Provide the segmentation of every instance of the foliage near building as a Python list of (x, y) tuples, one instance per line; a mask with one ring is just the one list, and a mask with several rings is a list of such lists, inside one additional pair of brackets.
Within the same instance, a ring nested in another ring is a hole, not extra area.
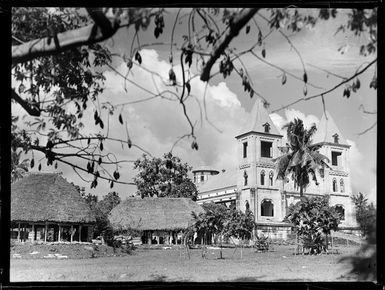
[(356, 218), (365, 239), (365, 241), (355, 255), (346, 258), (342, 258), (341, 261), (349, 260), (352, 266), (350, 273), (357, 275), (360, 279), (373, 281), (377, 279), (377, 240), (376, 221), (377, 212), (373, 203), (368, 204), (368, 201), (364, 194), (360, 193), (353, 196), (352, 199), (356, 208)]
[(187, 163), (182, 163), (181, 159), (170, 152), (164, 154), (163, 158), (157, 158), (155, 157), (149, 158), (145, 155), (141, 158), (135, 161), (134, 168), (140, 171), (134, 179), (134, 181), (138, 189), (137, 193), (143, 198), (146, 197), (168, 197), (172, 198), (183, 197), (190, 198), (195, 201), (197, 198), (197, 189), (195, 185), (188, 176), (188, 172), (192, 169)]
[(108, 216), (113, 208), (119, 204), (120, 204), (121, 200), (118, 193), (114, 192), (111, 192), (106, 195), (102, 199), (98, 201), (98, 197), (90, 194), (82, 196), (87, 202), (91, 209), (94, 213), (96, 220), (96, 224), (94, 232), (94, 236), (102, 236), (104, 240), (108, 245), (112, 246), (113, 244), (114, 234), (113, 229), (108, 218)]
[(220, 253), (220, 258), (223, 258), (222, 250), (222, 246), (224, 238), (232, 238), (234, 237), (238, 239), (243, 243), (243, 241), (251, 238), (255, 227), (254, 217), (251, 211), (244, 212), (232, 208), (228, 208), (222, 204), (208, 203), (203, 205), (205, 212), (198, 215), (193, 214), (195, 221), (194, 228), (200, 236), (203, 236), (206, 241), (213, 235), (219, 238), (221, 250)]
[(340, 220), (340, 215), (335, 208), (329, 205), (329, 196), (327, 195), (320, 197), (305, 197), (300, 201), (290, 206), (288, 210), (288, 215), (284, 218), (294, 225), (295, 230), (302, 242), (304, 248), (310, 249), (310, 252), (315, 254), (320, 253), (325, 249), (327, 249), (327, 236), (330, 235), (331, 230), (337, 230)]

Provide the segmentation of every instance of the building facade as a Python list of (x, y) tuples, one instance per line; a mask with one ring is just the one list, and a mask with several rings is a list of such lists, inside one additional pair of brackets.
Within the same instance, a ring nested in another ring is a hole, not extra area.
[[(227, 206), (234, 206), (244, 212), (247, 208), (253, 212), (258, 228), (258, 232), (266, 234), (273, 238), (281, 238), (285, 239), (290, 231), (290, 226), (283, 221), (289, 206), (300, 200), (299, 189), (295, 188), (294, 183), (289, 176), (284, 180), (277, 180), (273, 159), (282, 155), (284, 150), (283, 137), (275, 126), (263, 104), (262, 100), (258, 99), (253, 108), (251, 114), (252, 118), (235, 138), (237, 144), (238, 164), (231, 169), (214, 175), (208, 175), (215, 169), (205, 168), (206, 172), (199, 171), (193, 171), (195, 180), (199, 179), (198, 174), (208, 177), (204, 181), (196, 182), (199, 192), (198, 203), (202, 204), (208, 202), (223, 203)], [(330, 114), (326, 112), (317, 125), (317, 131), (313, 137), (313, 144), (321, 145), (319, 152), (330, 159), (329, 165), (332, 169), (326, 168), (321, 176), (317, 176), (319, 184), (317, 185), (312, 181), (304, 192), (304, 196), (320, 196), (328, 194), (330, 198), (330, 204), (335, 205), (343, 217), (339, 228), (349, 230), (354, 229), (357, 225), (355, 220), (354, 206), (351, 198), (352, 192), (350, 184), (350, 177), (348, 164), (350, 147), (336, 125)]]

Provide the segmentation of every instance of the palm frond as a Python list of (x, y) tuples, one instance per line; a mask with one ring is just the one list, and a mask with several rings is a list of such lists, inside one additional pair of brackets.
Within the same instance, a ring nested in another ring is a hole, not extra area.
[(276, 173), (276, 179), (277, 179), (281, 180), (285, 178), (285, 174), (289, 163), (292, 156), (292, 153), (288, 153), (276, 158), (275, 158), (273, 162), (275, 163)]

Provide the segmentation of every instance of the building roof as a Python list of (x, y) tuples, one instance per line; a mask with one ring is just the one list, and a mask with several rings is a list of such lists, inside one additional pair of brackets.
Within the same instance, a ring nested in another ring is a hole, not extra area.
[(75, 187), (58, 174), (54, 173), (32, 173), (17, 181), (11, 185), (11, 221), (43, 222), (47, 221), (52, 222), (81, 223), (91, 223), (95, 222), (95, 218), (90, 208)]
[(321, 118), (321, 119), (317, 127), (317, 130), (313, 137), (313, 144), (319, 143), (321, 142), (334, 143), (334, 137), (333, 137), (336, 133), (338, 136), (338, 143), (341, 144), (345, 145), (349, 145), (346, 140), (341, 133), (330, 114), (326, 111)]
[(109, 215), (109, 219), (114, 229), (160, 230), (179, 230), (184, 229), (193, 223), (192, 211), (198, 214), (204, 211), (202, 207), (195, 202), (188, 198), (146, 198), (142, 199), (132, 198), (128, 198), (113, 209)]
[(199, 193), (201, 193), (233, 186), (236, 187), (237, 185), (237, 177), (236, 170), (234, 169), (232, 170), (227, 170), (216, 175), (210, 176), (207, 181), (206, 181), (202, 183), (198, 183), (197, 188)]
[[(271, 119), (269, 115), (269, 114), (264, 106), (263, 100), (261, 98), (257, 98), (257, 99), (253, 106), (251, 113), (251, 119), (241, 130), (237, 136), (238, 136), (251, 132), (258, 132), (262, 133), (269, 134), (281, 135)], [(264, 126), (267, 122), (270, 126), (270, 128), (269, 133), (265, 133)]]
[(219, 173), (219, 171), (208, 166), (200, 166), (192, 170), (193, 174), (195, 172), (206, 171), (215, 172)]

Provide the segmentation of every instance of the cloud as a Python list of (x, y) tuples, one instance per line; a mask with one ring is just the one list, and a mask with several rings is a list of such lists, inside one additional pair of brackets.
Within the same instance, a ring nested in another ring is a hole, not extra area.
[(292, 109), (286, 109), (284, 112), (284, 117), (276, 113), (273, 113), (269, 115), (280, 134), (284, 136), (282, 139), (282, 143), (285, 144), (287, 139), (286, 134), (286, 130), (281, 128), (285, 125), (296, 118), (298, 118), (302, 120), (304, 124), (305, 128), (309, 128), (314, 124), (318, 125), (320, 120), (319, 119), (319, 118), (314, 115), (310, 114), (306, 115), (306, 114), (298, 110)]

